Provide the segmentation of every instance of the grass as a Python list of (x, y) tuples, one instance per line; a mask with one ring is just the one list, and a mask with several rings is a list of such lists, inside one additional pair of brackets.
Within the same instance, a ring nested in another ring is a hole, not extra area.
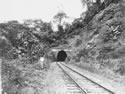
[(81, 61), (76, 63), (75, 60), (72, 60), (72, 63), (69, 63), (74, 65), (77, 66), (82, 69), (90, 72), (96, 74), (106, 77), (110, 79), (115, 79), (119, 82), (121, 78), (122, 76), (122, 78), (125, 77), (125, 59), (123, 58), (115, 59), (111, 59), (107, 61), (108, 60), (102, 61), (98, 62), (100, 61), (95, 61), (95, 62), (90, 60), (89, 62), (85, 62), (87, 61), (83, 59), (85, 58), (83, 58), (79, 60)]
[(49, 65), (46, 65), (46, 68), (42, 69), (41, 68), (40, 64), (36, 63), (37, 64), (27, 64), (28, 61), (22, 59), (20, 60), (14, 60), (10, 61), (5, 59), (3, 59), (2, 64), (2, 84), (3, 92), (7, 94), (35, 94), (33, 93), (37, 94), (41, 94), (44, 86), (43, 82), (46, 76), (47, 70), (49, 69)]

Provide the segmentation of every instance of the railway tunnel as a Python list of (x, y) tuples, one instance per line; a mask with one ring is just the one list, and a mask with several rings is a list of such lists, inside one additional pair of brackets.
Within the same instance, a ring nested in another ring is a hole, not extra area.
[(58, 52), (57, 55), (57, 61), (65, 61), (65, 60), (67, 57), (67, 53), (63, 50), (62, 50)]
[(70, 60), (68, 59), (72, 56), (72, 52), (73, 52), (71, 48), (67, 47), (54, 47), (56, 48), (52, 48), (50, 51), (51, 54), (53, 54), (54, 61), (60, 61), (64, 62), (68, 60)]

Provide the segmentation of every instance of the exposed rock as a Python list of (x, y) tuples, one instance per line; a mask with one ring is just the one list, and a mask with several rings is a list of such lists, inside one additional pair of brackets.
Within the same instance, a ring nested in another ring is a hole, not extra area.
[[(96, 62), (97, 65), (97, 63), (101, 66), (106, 67), (109, 63), (109, 66), (112, 61), (109, 60), (115, 59), (119, 59), (119, 63), (125, 56), (125, 50), (124, 52), (125, 43), (125, 19), (123, 11), (123, 8), (124, 4), (120, 4), (123, 2), (116, 0), (104, 0), (105, 8), (95, 15), (83, 29), (82, 35), (81, 37), (83, 46), (77, 47), (75, 48), (79, 49), (79, 53), (77, 53), (78, 58), (76, 59), (83, 58), (84, 62)], [(114, 70), (119, 70), (117, 71), (121, 74), (124, 74), (124, 71), (122, 70), (125, 70), (124, 67), (119, 67), (119, 69), (115, 69), (113, 66), (115, 65), (111, 65), (112, 68), (114, 68)], [(109, 62), (108, 63), (104, 63), (107, 62)], [(95, 65), (93, 65), (93, 66), (97, 66)], [(92, 12), (91, 10), (90, 12)], [(106, 66), (104, 65), (106, 64)]]

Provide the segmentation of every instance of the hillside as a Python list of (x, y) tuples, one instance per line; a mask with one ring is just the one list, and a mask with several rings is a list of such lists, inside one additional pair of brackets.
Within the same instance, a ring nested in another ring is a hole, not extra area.
[[(27, 20), (22, 23), (17, 22), (19, 21), (11, 21), (4, 23), (0, 23), (0, 50), (1, 66), (2, 84), (3, 94), (41, 94), (45, 85), (44, 80), (46, 79), (46, 75), (49, 73), (48, 71), (52, 62), (56, 60), (56, 57), (52, 53), (50, 49), (63, 46), (69, 47), (72, 52), (68, 59), (69, 62), (66, 63), (79, 68), (84, 71), (93, 75), (97, 75), (112, 81), (114, 86), (114, 82), (124, 86), (125, 88), (125, 80), (124, 82), (125, 76), (125, 10), (124, 12), (125, 4), (125, 0), (96, 0), (96, 2), (92, 2), (88, 7), (88, 10), (81, 15), (81, 17), (76, 19), (70, 24), (66, 24), (65, 28), (61, 25), (61, 21), (58, 17), (59, 14), (55, 16), (60, 20), (60, 24), (58, 24), (57, 31), (53, 31), (51, 21), (50, 23), (44, 22), (40, 19), (32, 20)], [(44, 68), (41, 65), (39, 61), (40, 57), (45, 57)], [(61, 16), (67, 16), (62, 13)], [(48, 81), (51, 78), (49, 77)], [(51, 71), (50, 74), (51, 77)], [(55, 77), (56, 79), (56, 74)]]
[[(124, 8), (123, 10), (124, 6), (123, 0), (116, 3), (116, 2), (109, 3), (109, 5), (95, 14), (89, 22), (82, 28), (76, 29), (76, 31), (80, 29), (82, 31), (78, 34), (80, 35), (76, 35), (72, 38), (69, 38), (68, 41), (73, 50), (74, 51), (72, 56), (71, 57), (70, 64), (72, 64), (79, 67), (92, 73), (97, 74), (114, 81), (119, 83), (125, 85), (124, 79), (125, 77), (125, 23)], [(91, 13), (94, 11), (89, 11), (91, 15)], [(86, 18), (82, 20), (84, 21), (83, 22), (87, 19)]]

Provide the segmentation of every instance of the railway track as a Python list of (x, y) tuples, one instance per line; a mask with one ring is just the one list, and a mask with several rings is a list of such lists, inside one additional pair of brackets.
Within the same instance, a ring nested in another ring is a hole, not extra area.
[(63, 70), (61, 66), (58, 64), (57, 64), (59, 68), (63, 71), (64, 75), (62, 75), (62, 77), (64, 80), (67, 87), (68, 92), (65, 94), (86, 94), (86, 93), (77, 83), (71, 76), (67, 74), (67, 72)]
[[(57, 64), (62, 70), (66, 75), (68, 75), (69, 78), (76, 84), (79, 89), (80, 87), (80, 89), (83, 93), (81, 94), (115, 94), (115, 93), (108, 89), (93, 81), (82, 74), (76, 71), (70, 67), (64, 64), (58, 62)], [(80, 93), (75, 93), (78, 94)]]

